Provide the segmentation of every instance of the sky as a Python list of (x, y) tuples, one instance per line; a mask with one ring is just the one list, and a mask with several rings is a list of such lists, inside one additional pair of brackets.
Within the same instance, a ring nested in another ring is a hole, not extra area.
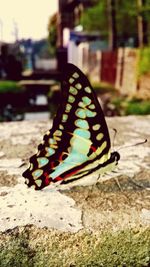
[(0, 0), (0, 41), (11, 42), (15, 41), (15, 37), (17, 34), (19, 39), (26, 38), (31, 38), (37, 40), (47, 36), (48, 34), (47, 27), (49, 19), (56, 11), (57, 13), (58, 5), (58, 0)]

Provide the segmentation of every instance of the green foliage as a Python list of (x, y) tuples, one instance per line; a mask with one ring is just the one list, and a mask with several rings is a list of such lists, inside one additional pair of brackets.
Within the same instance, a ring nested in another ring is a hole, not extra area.
[(139, 12), (143, 17), (145, 20), (150, 21), (150, 0), (146, 0), (145, 3), (145, 5), (141, 7), (141, 10), (140, 8)]
[(126, 115), (145, 115), (150, 114), (150, 102), (148, 101), (133, 101), (129, 102), (126, 108)]
[(91, 83), (94, 90), (95, 91), (97, 91), (95, 92), (100, 94), (110, 92), (112, 93), (116, 93), (116, 90), (114, 86), (108, 83), (100, 82), (93, 82)]
[(56, 48), (57, 36), (57, 14), (55, 14), (51, 17), (50, 18), (48, 26), (48, 34), (49, 50), (51, 55), (54, 56), (56, 52)]
[[(150, 0), (145, 1), (145, 4), (143, 1), (143, 5), (139, 8), (136, 0), (131, 1), (129, 0), (123, 1), (125, 0), (116, 0), (115, 3), (116, 23), (116, 27), (118, 38), (118, 45), (122, 45), (122, 43), (126, 42), (127, 38), (133, 37), (135, 42), (138, 38), (138, 34), (137, 19), (138, 15), (144, 16), (143, 17), (143, 18), (148, 25), (147, 25), (149, 28), (150, 18)], [(99, 31), (102, 36), (106, 38), (107, 38), (109, 30), (108, 23), (109, 25), (108, 16), (108, 1), (104, 0), (99, 0), (97, 4), (94, 6), (87, 9), (85, 9), (80, 21), (84, 28), (84, 30), (91, 31)]]
[(135, 267), (148, 266), (150, 261), (149, 252), (149, 239), (148, 239), (150, 232), (148, 228), (144, 230), (128, 229), (127, 230), (113, 233), (111, 232), (101, 232), (94, 234), (82, 231), (78, 233), (74, 234), (44, 230), (45, 229), (35, 229), (32, 227), (28, 226), (23, 228), (21, 232), (16, 229), (12, 230), (12, 233), (1, 234), (2, 241), (0, 247), (0, 262), (2, 267), (13, 267), (11, 266), (20, 267), (61, 267), (73, 266), (80, 267), (108, 266), (106, 267), (122, 266)]
[(121, 115), (146, 115), (150, 114), (150, 101), (146, 100), (142, 100), (135, 98), (130, 100), (124, 97), (120, 96), (116, 89), (112, 85), (105, 83), (92, 83), (92, 86), (97, 94), (103, 94), (107, 93), (110, 95), (109, 100), (110, 98), (110, 103), (108, 103), (113, 105), (115, 110), (116, 110), (116, 114)]
[(0, 94), (5, 93), (22, 93), (24, 90), (24, 88), (16, 82), (12, 81), (0, 81)]
[(50, 53), (52, 56), (55, 55), (56, 51), (56, 46), (57, 36), (57, 32), (56, 25), (52, 25), (54, 26), (51, 26), (49, 33), (48, 39), (49, 43), (49, 49)]
[(5, 248), (2, 245), (1, 250), (2, 248), (0, 255), (0, 262), (1, 262), (3, 267), (13, 266), (18, 267), (29, 267), (33, 266), (32, 257), (32, 253), (34, 256), (34, 251), (31, 251), (33, 250), (29, 248), (28, 240), (26, 236), (25, 235), (21, 233), (19, 236), (19, 238), (14, 238), (14, 235), (11, 239), (10, 245), (8, 242)]
[(98, 4), (90, 8), (86, 9), (81, 17), (80, 23), (83, 25), (84, 30), (91, 31), (97, 31), (101, 32), (106, 35), (108, 34), (107, 27), (108, 29), (107, 14), (107, 8), (106, 1), (99, 1)]
[(118, 97), (114, 99), (113, 100), (112, 102), (114, 106), (115, 106), (117, 110), (119, 115), (146, 115), (150, 114), (150, 102), (145, 100), (141, 100), (137, 99), (127, 100), (123, 98), (119, 97)]
[(137, 7), (137, 3), (135, 0), (133, 1), (116, 1), (116, 15), (117, 31), (118, 35), (119, 35), (126, 38), (131, 36), (134, 37), (137, 35), (137, 16), (138, 12)]
[(140, 50), (139, 70), (139, 76), (143, 75), (141, 74), (146, 74), (146, 73), (150, 72), (150, 47), (146, 47)]

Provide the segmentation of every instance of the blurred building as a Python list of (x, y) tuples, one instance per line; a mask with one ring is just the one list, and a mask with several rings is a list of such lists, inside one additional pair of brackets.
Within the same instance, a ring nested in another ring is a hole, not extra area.
[(63, 46), (63, 43), (64, 29), (67, 28), (71, 30), (73, 30), (76, 25), (78, 25), (80, 18), (81, 15), (84, 9), (89, 7), (93, 5), (97, 1), (87, 0), (59, 0), (59, 4), (58, 19), (58, 40), (57, 45), (61, 47)]
[[(80, 18), (82, 13), (85, 9), (94, 5), (97, 3), (97, 0), (59, 0), (59, 6), (57, 26), (57, 44), (58, 52), (57, 56), (58, 62), (58, 69), (62, 69), (67, 61), (68, 62), (73, 63), (83, 70), (88, 76), (91, 81), (98, 82), (104, 82), (111, 84), (120, 90), (122, 94), (127, 95), (134, 95), (137, 91), (137, 78), (138, 52), (136, 49), (130, 48), (130, 49), (125, 46), (134, 47), (131, 38), (128, 43), (124, 45), (124, 47), (117, 49), (113, 51), (109, 50), (108, 41), (99, 33), (94, 32), (90, 33), (84, 32), (80, 23)], [(130, 88), (130, 91), (127, 89)]]
[(57, 53), (58, 63), (58, 67), (60, 70), (66, 61), (67, 63), (67, 49), (68, 43), (70, 39), (70, 32), (71, 32), (76, 28), (74, 27), (78, 28), (77, 31), (80, 30), (81, 25), (79, 25), (80, 17), (84, 9), (94, 5), (97, 0), (93, 1), (94, 0), (59, 0), (59, 7), (57, 25)]

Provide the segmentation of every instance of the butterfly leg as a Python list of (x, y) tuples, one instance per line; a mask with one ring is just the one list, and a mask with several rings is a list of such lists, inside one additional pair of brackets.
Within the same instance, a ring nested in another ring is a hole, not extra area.
[[(120, 189), (120, 191), (123, 191), (123, 189), (122, 188), (117, 177), (112, 177), (110, 176), (110, 180), (111, 178), (114, 178), (115, 181), (118, 187)], [(97, 179), (96, 185), (98, 182), (101, 176), (100, 174), (98, 175), (98, 179)], [(113, 173), (118, 173), (116, 171), (112, 171)], [(107, 173), (104, 174), (107, 175)], [(108, 174), (109, 175), (109, 174)], [(109, 176), (108, 176), (109, 177)]]
[(95, 184), (91, 185), (88, 191), (88, 194), (85, 198), (86, 202), (89, 198), (90, 199), (91, 196), (94, 190), (94, 188), (97, 183), (97, 181)]
[(118, 172), (114, 170), (112, 170), (112, 173), (118, 174)]
[(121, 192), (122, 191), (124, 190), (122, 188), (117, 177), (114, 177), (114, 179), (117, 185)]
[(150, 188), (143, 185), (135, 181), (130, 177), (128, 178), (130, 181), (131, 182), (138, 187), (143, 189), (150, 190)]

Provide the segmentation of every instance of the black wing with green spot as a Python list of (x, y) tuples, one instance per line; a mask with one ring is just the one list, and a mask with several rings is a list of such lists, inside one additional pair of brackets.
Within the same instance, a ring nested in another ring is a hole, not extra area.
[(56, 182), (60, 180), (65, 180), (82, 172), (86, 166), (90, 166), (100, 159), (103, 159), (106, 163), (110, 156), (109, 152), (110, 150), (110, 140), (105, 118), (95, 93), (90, 84), (87, 78), (77, 67), (72, 64), (67, 64), (62, 75), (62, 83), (61, 102), (56, 115), (54, 119), (52, 129), (43, 137), (43, 143), (38, 146), (38, 153), (34, 155), (30, 158), (30, 167), (22, 174), (26, 179), (27, 186), (33, 186), (37, 189), (41, 189), (52, 182)]

